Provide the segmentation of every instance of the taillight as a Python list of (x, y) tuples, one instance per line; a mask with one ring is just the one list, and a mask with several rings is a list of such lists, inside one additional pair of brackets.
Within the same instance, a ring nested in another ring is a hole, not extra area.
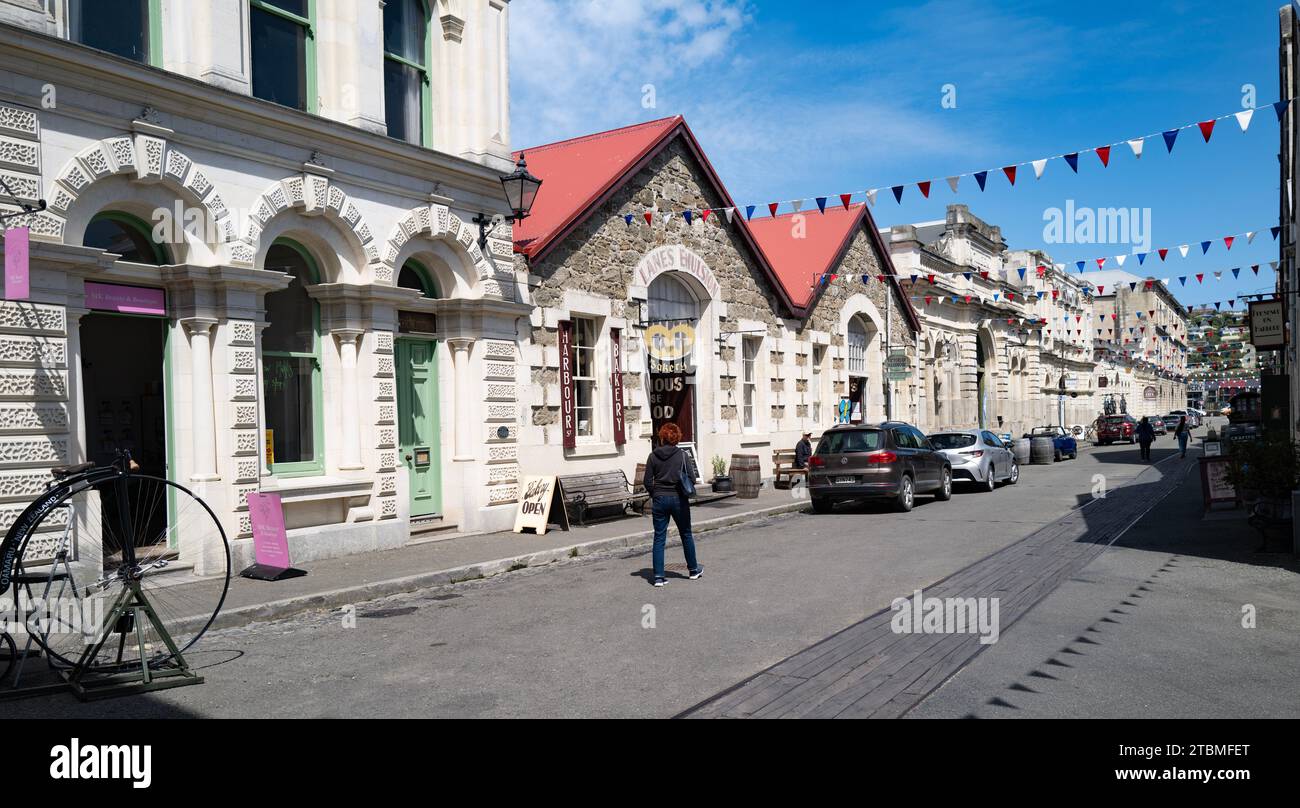
[(810, 467), (815, 468), (823, 468), (826, 464), (824, 457), (814, 456), (810, 458), (809, 463)]
[(897, 455), (891, 451), (880, 451), (867, 454), (865, 460), (870, 464), (886, 464), (895, 462), (897, 459)]
[(964, 456), (977, 457), (975, 458), (982, 457), (984, 452), (981, 450), (975, 450), (973, 451), (965, 451), (958, 453)]

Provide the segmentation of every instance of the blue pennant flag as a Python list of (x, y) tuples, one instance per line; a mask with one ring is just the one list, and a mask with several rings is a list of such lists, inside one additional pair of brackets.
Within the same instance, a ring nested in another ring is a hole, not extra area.
[(692, 211), (686, 209), (683, 213), (685, 221), (689, 225), (692, 221), (693, 216)]
[(1131, 291), (1135, 291), (1137, 283), (1133, 282), (1129, 284), (1130, 286)]
[(1163, 131), (1163, 136), (1167, 151), (1171, 153), (1176, 139), (1180, 130), (1174, 128), (1173, 130)]
[(1140, 265), (1144, 264), (1145, 257), (1149, 256), (1149, 252), (1142, 253), (1138, 253), (1137, 256)]
[(1290, 102), (1288, 98), (1287, 100), (1278, 101), (1272, 105), (1274, 108), (1279, 122), (1281, 122), (1286, 112)]
[(1082, 273), (1084, 271), (1085, 263), (1084, 261), (1078, 261), (1076, 262), (1078, 270)]
[(1277, 240), (1280, 230), (1280, 226), (1274, 226), (1270, 228), (1271, 235), (1274, 240)]
[(1179, 277), (1180, 285), (1186, 286), (1185, 285), (1187, 277), (1185, 276), (1181, 276)]
[(914, 284), (916, 283), (918, 276), (917, 274), (911, 274), (910, 279), (911, 283)]
[(1075, 153), (1065, 154), (1064, 158), (1075, 173), (1077, 173), (1078, 167), (1078, 160), (1079, 156), (1077, 152)]
[(966, 280), (970, 282), (973, 273), (967, 272), (963, 273)]
[(824, 285), (828, 282), (829, 276), (827, 273), (823, 273), (820, 278), (820, 282)]
[(827, 197), (817, 197), (816, 202), (820, 212), (824, 215), (826, 205)]
[(870, 279), (869, 275), (864, 274), (864, 275), (860, 276), (862, 277), (862, 281), (864, 284), (868, 284)]
[(1017, 270), (1020, 278), (1023, 280), (1025, 276), (1026, 270), (1027, 269), (1022, 267)]
[(746, 206), (746, 220), (752, 220), (752, 217), (757, 207), (753, 205), (748, 205), (750, 206)]
[(633, 214), (625, 214), (624, 217), (625, 223), (630, 226), (632, 222), (633, 218)]
[(981, 191), (984, 191), (988, 172), (986, 171), (975, 172), (974, 176), (979, 186)]
[(1235, 278), (1239, 277), (1240, 269), (1240, 267), (1236, 267), (1231, 270), (1233, 274), (1234, 278)]
[(1041, 300), (1044, 296), (1045, 293), (1042, 291), (1038, 291), (1037, 294), (1038, 299)]
[(1203, 255), (1207, 253), (1212, 243), (1213, 242), (1206, 240), (1208, 241), (1202, 241), (1201, 244), (1203, 251)]
[(998, 300), (1000, 296), (998, 293), (994, 293), (993, 296), (994, 301)]
[(902, 185), (892, 186), (891, 190), (896, 199), (897, 203), (901, 204), (901, 198), (904, 188)]

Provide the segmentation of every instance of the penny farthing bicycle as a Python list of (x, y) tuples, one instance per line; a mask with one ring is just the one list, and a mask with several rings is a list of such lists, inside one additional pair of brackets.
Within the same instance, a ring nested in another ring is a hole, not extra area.
[[(226, 597), (230, 574), (230, 554), (224, 531), (209, 506), (183, 486), (162, 478), (137, 473), (128, 453), (122, 451), (110, 466), (87, 464), (54, 468), (51, 485), (21, 513), (0, 544), (0, 595), (14, 604), (14, 622), (24, 631), (12, 639), (44, 650), (51, 665), (66, 672), (74, 689), (100, 675), (126, 674), (150, 687), (172, 686), (156, 680), (178, 673), (193, 678), (183, 657), (211, 625)], [(20, 665), (26, 656), (1, 639)]]

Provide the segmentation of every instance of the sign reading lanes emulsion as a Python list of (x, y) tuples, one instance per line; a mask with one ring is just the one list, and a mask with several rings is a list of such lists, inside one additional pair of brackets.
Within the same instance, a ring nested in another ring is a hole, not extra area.
[(1282, 300), (1273, 301), (1253, 301), (1249, 303), (1250, 343), (1259, 349), (1278, 349), (1285, 347), (1285, 316)]

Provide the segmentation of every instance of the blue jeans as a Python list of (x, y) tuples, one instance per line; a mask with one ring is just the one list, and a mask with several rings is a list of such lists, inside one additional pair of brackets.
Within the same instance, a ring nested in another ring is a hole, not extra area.
[(655, 495), (652, 500), (652, 514), (654, 534), (653, 551), (652, 555), (655, 578), (665, 578), (665, 562), (664, 557), (669, 519), (674, 521), (680, 534), (688, 570), (694, 572), (699, 569), (691, 527), (689, 500), (679, 495)]
[(1181, 454), (1185, 456), (1187, 448), (1189, 437), (1187, 432), (1177, 434), (1177, 439)]

